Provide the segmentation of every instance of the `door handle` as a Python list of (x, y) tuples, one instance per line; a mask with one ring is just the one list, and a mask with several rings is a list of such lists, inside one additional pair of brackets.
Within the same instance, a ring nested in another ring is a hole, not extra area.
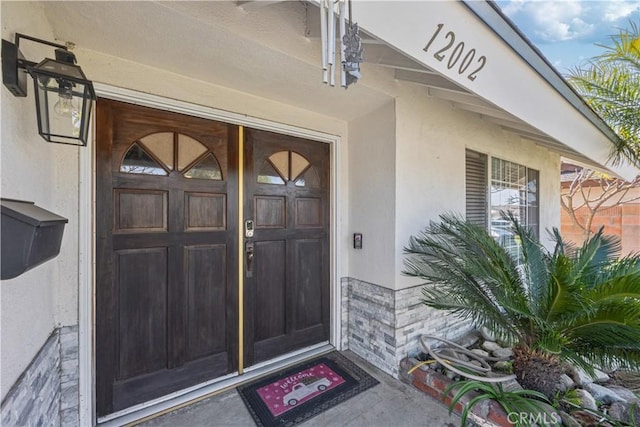
[(246, 264), (245, 273), (247, 278), (251, 278), (253, 274), (252, 271), (254, 256), (254, 243), (252, 242), (246, 242), (245, 245), (245, 260)]

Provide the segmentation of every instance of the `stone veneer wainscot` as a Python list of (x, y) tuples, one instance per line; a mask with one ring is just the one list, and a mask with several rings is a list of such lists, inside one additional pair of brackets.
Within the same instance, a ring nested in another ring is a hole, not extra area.
[(79, 426), (78, 409), (78, 325), (58, 328), (53, 331), (38, 353), (6, 395), (0, 407), (0, 425), (5, 426)]
[(343, 278), (341, 282), (342, 290), (342, 347), (351, 350), (382, 370), (396, 378), (399, 376), (399, 362), (407, 356), (413, 356), (421, 352), (419, 337), (423, 334), (432, 334), (449, 339), (454, 339), (472, 328), (471, 321), (463, 321), (442, 311), (430, 309), (421, 303), (421, 285), (399, 290), (394, 290), (352, 278)]

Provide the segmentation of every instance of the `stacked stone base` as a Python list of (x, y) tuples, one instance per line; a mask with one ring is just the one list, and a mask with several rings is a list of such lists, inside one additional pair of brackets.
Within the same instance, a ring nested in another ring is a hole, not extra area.
[(78, 330), (76, 326), (55, 329), (32, 361), (6, 395), (0, 406), (0, 425), (5, 426), (79, 426), (78, 411)]
[(449, 339), (457, 338), (471, 329), (472, 325), (470, 321), (463, 321), (442, 311), (430, 309), (421, 303), (421, 286), (398, 290), (389, 289), (385, 287), (351, 278), (342, 278), (342, 345), (344, 349), (349, 349), (382, 370), (396, 378), (399, 377), (399, 363), (404, 357), (416, 355), (422, 351), (418, 338), (423, 334), (430, 334)]

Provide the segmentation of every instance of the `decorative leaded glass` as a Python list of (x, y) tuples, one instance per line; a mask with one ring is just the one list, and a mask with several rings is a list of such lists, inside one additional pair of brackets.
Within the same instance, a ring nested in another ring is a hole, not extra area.
[(220, 167), (218, 163), (213, 154), (209, 153), (186, 172), (184, 176), (188, 178), (204, 179), (217, 180), (222, 180), (222, 175)]
[(134, 143), (130, 148), (125, 155), (119, 171), (128, 173), (154, 175), (168, 175), (167, 171), (150, 155), (137, 143)]
[(269, 161), (265, 161), (259, 173), (257, 178), (257, 182), (263, 184), (269, 184), (284, 185), (285, 182), (275, 169), (273, 165)]

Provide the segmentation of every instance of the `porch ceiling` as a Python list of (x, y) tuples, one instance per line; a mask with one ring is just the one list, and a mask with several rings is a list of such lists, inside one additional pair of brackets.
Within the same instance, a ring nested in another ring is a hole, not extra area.
[(249, 2), (214, 1), (77, 1), (67, 2), (43, 1), (41, 4), (58, 40), (74, 42), (80, 48), (99, 52), (176, 73), (187, 77), (277, 101), (331, 117), (350, 120), (391, 101), (392, 97), (373, 87), (362, 84), (354, 85), (347, 90), (322, 84), (320, 64), (320, 43), (305, 36), (307, 4), (299, 1), (277, 2), (273, 1)]
[[(389, 95), (367, 83), (366, 77), (346, 91), (320, 84), (319, 9), (311, 2), (296, 1), (243, 0), (234, 2), (148, 1), (139, 2), (129, 1), (102, 2), (86, 1), (63, 2), (45, 1), (42, 5), (58, 39), (72, 41), (82, 47), (181, 74), (192, 78), (254, 94), (329, 116), (350, 120), (391, 100)], [(365, 61), (387, 72), (399, 80), (428, 87), (430, 96), (450, 102), (454, 108), (478, 115), (485, 120), (564, 156), (594, 167), (600, 167), (590, 159), (486, 100), (470, 92), (444, 76), (406, 56), (371, 35), (364, 34)]]

